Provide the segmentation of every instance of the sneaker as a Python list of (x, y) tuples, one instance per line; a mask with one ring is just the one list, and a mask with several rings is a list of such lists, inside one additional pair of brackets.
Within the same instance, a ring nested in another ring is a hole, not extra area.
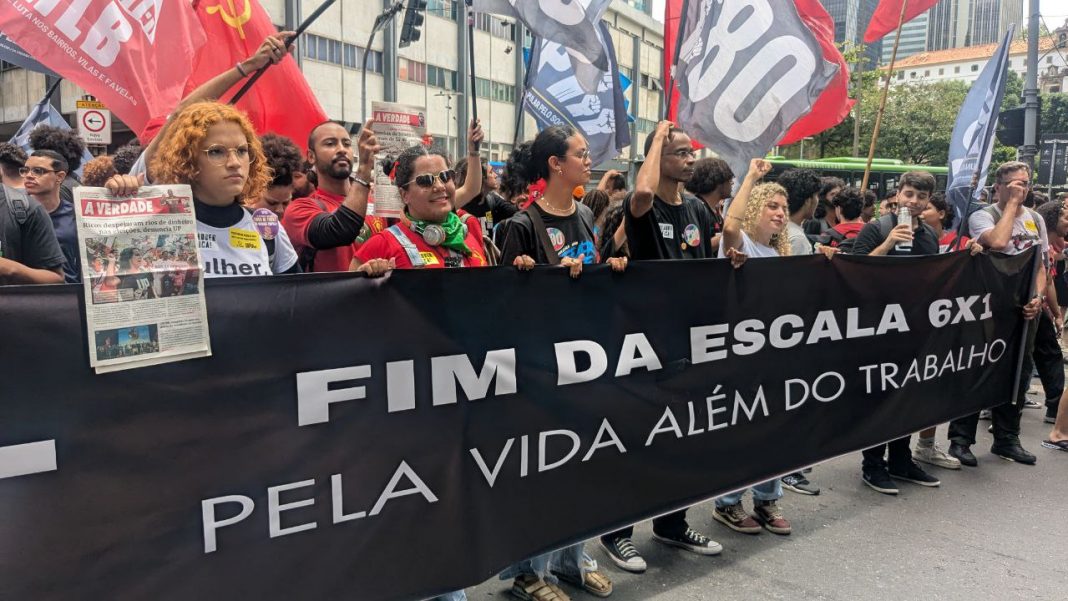
[(794, 473), (786, 476), (781, 479), (783, 487), (796, 493), (806, 495), (820, 495), (820, 488), (811, 483), (802, 473)]
[(754, 517), (763, 527), (774, 534), (784, 535), (788, 535), (792, 532), (791, 524), (785, 518), (776, 501), (754, 501)]
[(928, 487), (936, 487), (940, 486), (940, 481), (926, 472), (914, 463), (908, 466), (904, 472), (895, 473), (892, 470), (889, 474), (891, 478), (914, 483)]
[(1046, 411), (1044, 418), (1044, 422), (1050, 424), (1055, 424), (1058, 410), (1058, 406), (1052, 406), (1054, 407), (1047, 406)]
[(602, 536), (599, 540), (600, 546), (611, 561), (619, 568), (632, 573), (641, 573), (647, 570), (647, 564), (629, 537), (620, 537), (612, 539), (606, 539)]
[(962, 445), (955, 442), (951, 443), (947, 454), (957, 459), (958, 459), (961, 464), (970, 467), (977, 467), (978, 463), (976, 458), (970, 449), (970, 445)]
[(1030, 409), (1037, 409), (1043, 407), (1043, 403), (1040, 402), (1034, 399), (1029, 398), (1025, 400), (1024, 407)]
[(863, 472), (862, 479), (865, 484), (878, 492), (889, 495), (897, 495), (900, 491), (890, 478), (888, 473), (884, 470), (872, 472)]
[(676, 547), (702, 555), (717, 555), (721, 553), (723, 549), (720, 544), (689, 528), (684, 532), (677, 535), (664, 535), (654, 532), (653, 535), (654, 540), (666, 545)]
[(980, 411), (979, 416), (979, 420), (992, 420), (992, 413), (990, 409), (985, 409)]
[(957, 458), (949, 455), (936, 444), (929, 446), (918, 445), (913, 454), (913, 458), (918, 461), (946, 469), (956, 470), (961, 469), (961, 461)]
[(1019, 442), (1003, 443), (999, 443), (995, 442), (991, 449), (991, 453), (1009, 461), (1029, 465), (1034, 465), (1037, 460), (1036, 456), (1028, 452), (1021, 446)]
[(743, 509), (741, 502), (732, 505), (721, 507), (718, 506), (714, 508), (713, 518), (734, 531), (747, 534), (757, 534), (761, 532), (761, 527), (759, 523)]

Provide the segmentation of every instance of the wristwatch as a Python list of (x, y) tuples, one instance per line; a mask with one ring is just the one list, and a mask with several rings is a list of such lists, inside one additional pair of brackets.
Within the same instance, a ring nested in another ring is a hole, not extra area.
[(361, 178), (354, 173), (350, 175), (350, 180), (355, 183), (359, 184), (369, 189), (371, 188), (371, 183), (368, 181)]

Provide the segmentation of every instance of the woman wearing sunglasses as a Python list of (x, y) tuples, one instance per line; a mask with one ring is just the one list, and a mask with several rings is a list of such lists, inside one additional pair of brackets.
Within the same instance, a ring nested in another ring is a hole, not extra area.
[(381, 270), (377, 263), (366, 268), (372, 260), (388, 261), (391, 267), (403, 269), (420, 268), (479, 267), (488, 265), (479, 220), (470, 215), (455, 212), (454, 207), (457, 191), (454, 171), (449, 168), (447, 158), (437, 151), (419, 145), (408, 148), (400, 154), (392, 168), (390, 175), (398, 185), (400, 196), (405, 205), (405, 219), (373, 236), (359, 248), (352, 262), (351, 270), (363, 269), (377, 275)]

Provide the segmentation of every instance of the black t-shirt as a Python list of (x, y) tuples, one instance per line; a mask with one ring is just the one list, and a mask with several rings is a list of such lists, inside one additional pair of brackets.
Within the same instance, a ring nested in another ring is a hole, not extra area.
[[(897, 214), (889, 214), (866, 224), (855, 239), (853, 253), (857, 255), (868, 255), (886, 240), (890, 232), (897, 224)], [(939, 254), (939, 242), (933, 228), (921, 222), (920, 228), (915, 231), (911, 252), (901, 252), (894, 247), (886, 256), (912, 256), (935, 255)]]
[(479, 195), (461, 209), (478, 218), (483, 232), (489, 236), (493, 236), (494, 227), (515, 215), (518, 211), (518, 207), (494, 192)]
[[(593, 214), (591, 209), (580, 203), (576, 203), (576, 210), (572, 215), (565, 217), (550, 215), (535, 203), (527, 210), (535, 210), (539, 212), (553, 248), (560, 258), (577, 258), (583, 254), (583, 264), (591, 264), (598, 261), (593, 230)], [(549, 259), (543, 246), (535, 234), (533, 224), (528, 214), (524, 210), (502, 224), (497, 238), (502, 241), (500, 246), (502, 254), (500, 264), (511, 265), (515, 258), (522, 255), (529, 255), (539, 264), (550, 264)]]
[(156, 298), (153, 287), (154, 279), (154, 274), (151, 272), (138, 272), (126, 274), (118, 275), (119, 283), (117, 287), (119, 301), (131, 301), (151, 299)]
[(654, 197), (652, 208), (643, 216), (635, 217), (631, 214), (630, 205), (633, 193), (629, 193), (624, 200), (624, 220), (631, 258), (638, 260), (715, 258), (711, 248), (711, 239), (715, 234), (710, 210), (700, 199), (683, 193), (681, 205), (668, 204), (658, 197)]
[(0, 193), (0, 257), (6, 258), (31, 268), (53, 270), (64, 265), (66, 261), (53, 229), (51, 219), (44, 207), (31, 197), (26, 197), (27, 220), (23, 224), (19, 224), (6, 196)]

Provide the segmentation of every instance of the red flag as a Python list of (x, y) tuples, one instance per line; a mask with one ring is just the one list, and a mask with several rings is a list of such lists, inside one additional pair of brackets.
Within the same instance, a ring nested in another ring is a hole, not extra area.
[[(187, 93), (252, 55), (259, 47), (267, 36), (277, 32), (269, 16), (256, 0), (197, 0), (194, 5), (202, 26), (211, 41), (195, 56), (193, 72), (186, 85)], [(237, 104), (249, 117), (258, 133), (272, 132), (288, 137), (302, 148), (312, 127), (328, 119), (293, 58), (288, 55), (279, 63), (270, 67)]]
[(780, 142), (781, 145), (787, 145), (831, 128), (840, 123), (848, 114), (855, 102), (848, 97), (849, 70), (844, 58), (835, 44), (834, 23), (824, 7), (818, 0), (794, 0), (799, 15), (806, 26), (813, 32), (821, 47), (824, 59), (840, 66), (836, 76), (820, 95), (809, 113), (795, 122)]
[[(675, 54), (677, 43), (677, 38), (680, 28), (684, 0), (667, 0), (665, 7), (663, 67), (663, 73), (670, 74), (675, 62)], [(666, 93), (670, 96), (667, 117), (665, 118), (677, 124), (677, 116), (679, 95), (677, 86), (671, 85), (673, 81), (669, 79), (671, 89)], [(692, 140), (694, 149), (700, 149), (705, 147), (696, 140)], [(639, 140), (638, 143), (644, 143), (644, 140)]]
[(903, 3), (907, 3), (904, 16), (904, 22), (910, 21), (939, 2), (936, 0), (881, 0), (875, 10), (864, 36), (864, 43), (871, 43), (881, 39), (898, 28)]
[(58, 74), (77, 84), (106, 104), (111, 111), (139, 135), (152, 117), (169, 112), (180, 100), (185, 82), (190, 72), (189, 58), (205, 43), (204, 35), (188, 3), (182, 0), (132, 0), (121, 2), (109, 0), (39, 0), (38, 2), (0, 3), (0, 29), (34, 58)]

